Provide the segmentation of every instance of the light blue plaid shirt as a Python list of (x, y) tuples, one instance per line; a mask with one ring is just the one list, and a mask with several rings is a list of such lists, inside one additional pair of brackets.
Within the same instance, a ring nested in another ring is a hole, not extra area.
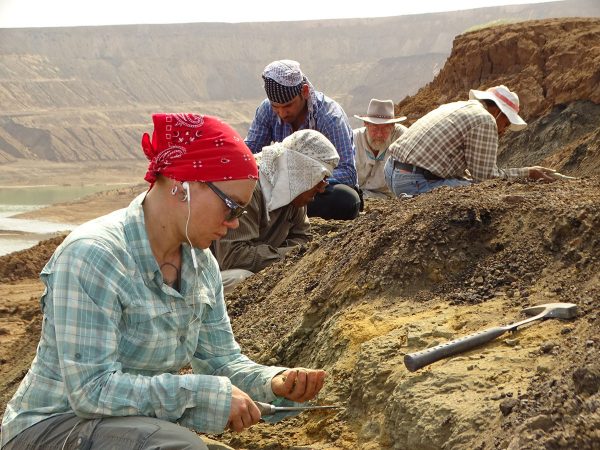
[[(315, 130), (320, 132), (330, 140), (338, 152), (340, 159), (338, 166), (333, 170), (333, 179), (352, 187), (357, 186), (357, 174), (355, 164), (355, 150), (353, 140), (353, 133), (346, 115), (340, 105), (320, 92), (315, 91), (316, 101), (314, 105), (314, 114), (316, 121)], [(282, 121), (272, 108), (269, 100), (265, 99), (257, 109), (254, 119), (250, 127), (245, 142), (254, 154), (262, 151), (263, 147), (269, 145), (273, 142), (280, 142), (286, 137), (293, 133), (291, 125)], [(308, 117), (299, 129), (308, 129)]]
[[(275, 400), (270, 379), (285, 368), (260, 366), (242, 355), (233, 335), (223, 298), (219, 267), (209, 250), (195, 250), (199, 266), (197, 279), (192, 263), (189, 246), (183, 246), (181, 294), (164, 283), (161, 272), (151, 250), (145, 228), (142, 204), (145, 194), (141, 194), (126, 208), (84, 224), (68, 236), (41, 272), (46, 289), (40, 303), (44, 314), (41, 340), (32, 366), (6, 408), (2, 423), (1, 445), (5, 444), (19, 433), (34, 424), (56, 414), (72, 412), (83, 418), (141, 415), (172, 421), (202, 432), (215, 433), (223, 431), (229, 416), (232, 383), (256, 400), (269, 402)], [(179, 375), (178, 371), (191, 362), (195, 374)]]

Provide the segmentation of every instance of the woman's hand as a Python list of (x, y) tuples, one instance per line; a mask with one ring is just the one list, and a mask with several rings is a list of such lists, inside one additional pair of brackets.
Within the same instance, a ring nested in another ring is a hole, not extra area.
[(249, 427), (259, 422), (261, 414), (254, 402), (247, 394), (238, 388), (232, 385), (232, 396), (229, 419), (228, 422), (228, 428), (236, 432), (240, 432), (244, 429)]
[(319, 392), (323, 386), (326, 372), (322, 370), (317, 370), (301, 368), (293, 368), (285, 371), (272, 378), (271, 384), (272, 390), (275, 395), (297, 402), (304, 402), (313, 399)]

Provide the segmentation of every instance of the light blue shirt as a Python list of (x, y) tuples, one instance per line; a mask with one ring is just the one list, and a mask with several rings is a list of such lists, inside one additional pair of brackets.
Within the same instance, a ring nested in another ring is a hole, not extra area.
[[(23, 430), (53, 415), (72, 412), (84, 418), (142, 415), (171, 421), (202, 432), (221, 433), (229, 418), (232, 383), (247, 393), (255, 400), (269, 402), (276, 398), (271, 389), (271, 378), (286, 368), (258, 365), (242, 355), (233, 335), (223, 296), (219, 267), (209, 250), (195, 250), (199, 267), (196, 275), (191, 259), (190, 246), (182, 248), (181, 293), (164, 284), (159, 267), (152, 253), (145, 228), (142, 204), (145, 194), (141, 194), (126, 208), (84, 224), (69, 235), (56, 251), (41, 273), (46, 289), (40, 301), (44, 315), (40, 344), (32, 366), (6, 408), (2, 423), (2, 446)], [(194, 373), (180, 375), (178, 370), (191, 363)]]
[[(355, 150), (353, 140), (353, 133), (346, 115), (340, 105), (320, 92), (315, 91), (316, 100), (313, 105), (316, 123), (314, 129), (320, 132), (329, 139), (336, 149), (340, 158), (338, 166), (334, 169), (332, 178), (343, 184), (347, 184), (352, 187), (357, 186), (357, 176), (355, 164)], [(257, 109), (254, 120), (250, 126), (245, 142), (253, 153), (261, 152), (263, 147), (275, 142), (281, 142), (286, 137), (293, 133), (292, 126), (288, 123), (283, 122), (272, 108), (269, 100), (265, 99)], [(299, 129), (309, 129), (308, 114), (305, 122)]]

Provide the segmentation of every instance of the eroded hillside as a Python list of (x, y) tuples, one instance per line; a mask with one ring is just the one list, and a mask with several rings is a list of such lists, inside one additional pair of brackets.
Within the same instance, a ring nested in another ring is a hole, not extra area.
[[(294, 442), (311, 442), (306, 448), (484, 449), (598, 448), (600, 372), (597, 305), (600, 292), (600, 183), (598, 179), (548, 185), (527, 182), (489, 182), (463, 189), (441, 189), (415, 199), (393, 202), (371, 202), (367, 214), (350, 224), (321, 224), (319, 239), (299, 251), (294, 260), (277, 265), (251, 279), (228, 299), (236, 334), (245, 349), (263, 362), (325, 367), (331, 375), (321, 402), (343, 402), (347, 409), (335, 416), (303, 416), (290, 423), (265, 427), (259, 432), (231, 438), (237, 448), (290, 448)], [(507, 335), (475, 351), (434, 364), (412, 374), (403, 365), (403, 355), (499, 324), (516, 323), (524, 306), (551, 302), (574, 302), (582, 313), (575, 321), (549, 320)], [(282, 435), (288, 439), (275, 445)]]
[(23, 159), (67, 162), (142, 158), (139, 148), (139, 136), (147, 130), (151, 112), (187, 110), (221, 116), (244, 136), (258, 104), (264, 97), (260, 74), (265, 65), (276, 59), (289, 58), (298, 60), (315, 87), (341, 103), (349, 117), (364, 113), (371, 97), (398, 99), (414, 92), (437, 73), (450, 52), (454, 36), (474, 26), (499, 20), (510, 21), (577, 14), (600, 16), (600, 4), (595, 0), (567, 0), (535, 4), (504, 6), (463, 11), (384, 18), (274, 23), (146, 25), (62, 28), (0, 29), (0, 164)]
[(506, 167), (516, 167), (535, 164), (549, 166), (573, 175), (600, 175), (600, 19), (575, 18), (532, 21), (489, 28), (460, 35), (455, 39), (453, 49), (447, 63), (435, 79), (416, 94), (401, 101), (396, 107), (398, 114), (407, 115), (412, 122), (443, 103), (467, 99), (469, 89), (485, 89), (495, 85), (504, 84), (518, 93), (521, 101), (521, 114), (529, 123), (529, 127), (518, 133), (508, 133), (500, 140), (499, 165)]

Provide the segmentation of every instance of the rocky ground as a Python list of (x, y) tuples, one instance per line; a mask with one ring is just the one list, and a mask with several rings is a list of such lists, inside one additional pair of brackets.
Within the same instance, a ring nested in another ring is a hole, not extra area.
[[(330, 378), (321, 402), (344, 402), (348, 407), (336, 416), (316, 417), (305, 415), (291, 423), (267, 429), (282, 429), (289, 438), (280, 448), (292, 447), (294, 442), (310, 442), (309, 448), (485, 449), (502, 448), (600, 448), (599, 386), (600, 382), (598, 319), (599, 268), (600, 186), (597, 178), (566, 184), (541, 185), (522, 182), (490, 182), (464, 189), (443, 189), (417, 199), (370, 204), (367, 213), (353, 224), (325, 225), (320, 237), (289, 260), (250, 281), (229, 298), (236, 334), (247, 351), (261, 361), (328, 368)], [(478, 350), (440, 362), (412, 374), (403, 365), (403, 355), (492, 326), (518, 321), (525, 306), (550, 302), (576, 302), (581, 314), (575, 321), (547, 320), (506, 336)], [(233, 438), (243, 448), (263, 448), (264, 435)], [(273, 436), (270, 443), (282, 442), (280, 436)]]

